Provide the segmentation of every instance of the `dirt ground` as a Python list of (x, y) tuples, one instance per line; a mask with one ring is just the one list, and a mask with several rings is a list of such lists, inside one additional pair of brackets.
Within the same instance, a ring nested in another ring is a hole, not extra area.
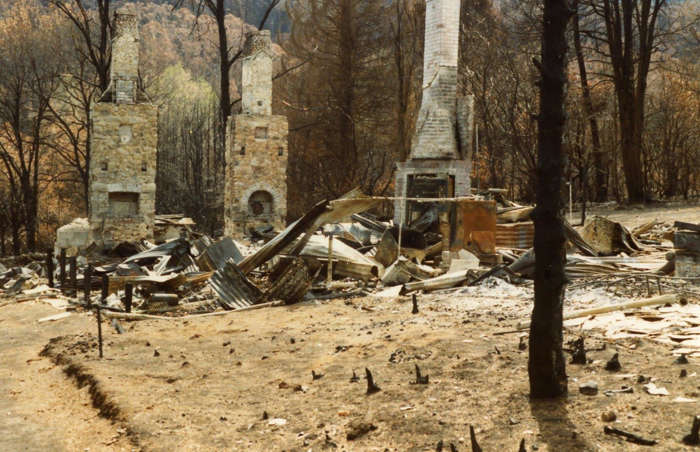
[[(700, 204), (676, 203), (669, 203), (646, 206), (604, 207), (596, 207), (586, 211), (587, 218), (593, 215), (600, 215), (622, 223), (630, 229), (656, 219), (663, 221), (683, 221), (693, 223), (700, 223)], [(580, 220), (580, 212), (574, 211), (574, 218), (578, 223)]]
[[(612, 341), (595, 331), (585, 332), (589, 364), (568, 366), (569, 397), (556, 401), (531, 401), (528, 396), (527, 351), (519, 348), (521, 333), (498, 335), (529, 315), (532, 299), (524, 293), (506, 293), (490, 298), (486, 292), (448, 293), (419, 297), (420, 314), (412, 314), (410, 299), (340, 299), (199, 318), (122, 322), (123, 335), (104, 322), (105, 357), (98, 358), (95, 318), (89, 313), (76, 313), (59, 321), (38, 323), (38, 319), (58, 312), (40, 301), (6, 305), (0, 308), (0, 383), (0, 451), (38, 450), (259, 451), (434, 451), (439, 440), (461, 451), (469, 451), (469, 425), (473, 426), (483, 451), (516, 450), (524, 437), (527, 451), (630, 451), (648, 449), (603, 433), (606, 424), (659, 442), (651, 450), (693, 450), (681, 443), (698, 411), (700, 396), (700, 362), (690, 357), (690, 364), (676, 365), (669, 346), (642, 337)], [(672, 214), (666, 209), (639, 212), (639, 224), (658, 217), (700, 222), (700, 208)], [(667, 389), (669, 396), (649, 395), (638, 381), (640, 375)], [(370, 368), (380, 392), (366, 396), (365, 368)], [(605, 362), (617, 351), (623, 369), (616, 373), (604, 370)], [(596, 395), (581, 395), (578, 384), (594, 380), (600, 389)], [(429, 378), (428, 385), (414, 384), (416, 363)], [(633, 393), (603, 394), (624, 386), (632, 387)], [(602, 421), (602, 414), (614, 412), (616, 421)], [(565, 341), (577, 338), (579, 331), (567, 331)], [(324, 376), (313, 380), (311, 371)], [(350, 382), (354, 371), (360, 381)]]
[(0, 393), (0, 451), (130, 451), (134, 445), (127, 437), (123, 426), (99, 415), (93, 406), (88, 386), (78, 388), (74, 382), (66, 377), (61, 368), (39, 354), (50, 338), (63, 334), (74, 334), (94, 324), (87, 315), (75, 316), (53, 323), (37, 323), (38, 319), (58, 313), (55, 308), (40, 302), (8, 305), (0, 309)]
[[(499, 316), (440, 301), (423, 301), (420, 314), (411, 315), (411, 303), (403, 299), (391, 301), (370, 298), (302, 304), (191, 320), (144, 321), (127, 324), (124, 335), (105, 327), (105, 359), (99, 360), (93, 326), (87, 314), (75, 315), (74, 332), (51, 341), (45, 354), (98, 388), (98, 407), (126, 429), (125, 437), (144, 450), (283, 450), (432, 451), (440, 439), (454, 443), (458, 450), (468, 450), (470, 424), (485, 451), (503, 447), (514, 452), (523, 437), (529, 450), (634, 450), (643, 448), (603, 434), (602, 414), (613, 410), (618, 420), (611, 425), (659, 441), (658, 450), (687, 450), (679, 441), (688, 432), (697, 404), (672, 402), (675, 397), (698, 398), (698, 364), (674, 365), (670, 347), (640, 339), (607, 343), (590, 334), (586, 346), (605, 350), (589, 352), (590, 365), (569, 365), (570, 397), (556, 402), (531, 402), (527, 396), (527, 351), (520, 350), (518, 334), (495, 336), (491, 334), (511, 325), (516, 315)], [(637, 375), (651, 377), (672, 396), (652, 396), (643, 391)], [(353, 370), (361, 377), (369, 367), (381, 391), (367, 397), (365, 379), (350, 383)], [(591, 380), (598, 382), (599, 395), (587, 396), (578, 393), (579, 382)], [(368, 423), (377, 428), (353, 440), (346, 439), (356, 423)], [(615, 374), (605, 371), (602, 366), (617, 350), (623, 369)], [(428, 385), (413, 385), (415, 363), (430, 377)], [(61, 394), (46, 405), (61, 412), (51, 413), (51, 421), (65, 413)], [(70, 416), (67, 423), (93, 434), (96, 427)], [(603, 390), (618, 389), (624, 384), (634, 388), (634, 394), (603, 395)], [(70, 433), (97, 446), (107, 446), (98, 433), (90, 438)], [(9, 308), (17, 315), (37, 307), (25, 304)], [(39, 361), (54, 372), (55, 384), (67, 384), (48, 363)], [(313, 381), (311, 370), (324, 376)], [(124, 443), (109, 446), (123, 451)], [(679, 379), (681, 367), (689, 376)], [(55, 426), (49, 430), (60, 436)]]

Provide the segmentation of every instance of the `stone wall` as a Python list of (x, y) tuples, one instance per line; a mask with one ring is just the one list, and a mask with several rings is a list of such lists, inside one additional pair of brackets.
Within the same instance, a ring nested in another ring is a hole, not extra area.
[(92, 151), (89, 170), (90, 224), (96, 241), (109, 243), (153, 237), (153, 227), (155, 211), (155, 188), (157, 133), (157, 108), (149, 104), (134, 104), (96, 103), (92, 109)]
[[(288, 155), (287, 141), (288, 135), (288, 125), (286, 117), (277, 115), (240, 114), (231, 117), (228, 125), (226, 154), (225, 199), (225, 235), (239, 238), (253, 228), (264, 225), (271, 225), (280, 230), (285, 227), (287, 210), (287, 182), (286, 175)], [(266, 195), (271, 199), (271, 205), (265, 204)], [(259, 201), (263, 201), (264, 206), (260, 205)]]

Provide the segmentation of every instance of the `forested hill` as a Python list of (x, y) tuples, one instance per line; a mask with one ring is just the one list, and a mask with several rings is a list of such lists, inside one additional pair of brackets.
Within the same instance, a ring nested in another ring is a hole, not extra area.
[[(267, 8), (268, 2), (257, 0), (225, 0), (226, 10), (235, 16), (245, 21), (246, 23), (257, 26), (260, 22)], [(290, 29), (290, 21), (284, 6), (285, 1), (282, 1), (273, 11), (267, 20), (264, 28), (271, 30), (274, 37), (282, 33), (288, 33)], [(113, 4), (118, 7), (126, 3), (141, 4), (153, 4), (171, 9), (176, 0), (112, 0)], [(27, 0), (2, 0), (0, 3), (0, 17), (16, 3), (29, 1)], [(83, 3), (89, 8), (96, 8), (97, 0), (83, 0)], [(35, 0), (40, 4), (46, 6), (50, 3), (49, 0)], [(183, 6), (190, 6), (190, 0), (183, 0)]]
[[(257, 26), (260, 22), (267, 8), (268, 2), (259, 0), (225, 0), (227, 11), (249, 24)], [(290, 28), (290, 22), (282, 2), (272, 13), (267, 20), (264, 28), (270, 30), (275, 35), (288, 32)], [(173, 0), (151, 0), (146, 3), (151, 3), (159, 5), (171, 6), (174, 2)], [(116, 4), (129, 3), (144, 3), (144, 0), (120, 0)], [(190, 0), (185, 0), (183, 4), (188, 4)], [(97, 0), (90, 0), (94, 4)]]

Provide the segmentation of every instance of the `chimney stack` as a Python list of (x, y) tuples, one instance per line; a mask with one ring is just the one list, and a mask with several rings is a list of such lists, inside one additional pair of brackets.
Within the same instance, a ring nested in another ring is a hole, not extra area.
[(139, 50), (139, 25), (137, 16), (125, 8), (115, 11), (113, 24), (112, 51), (112, 59), (110, 68), (111, 76), (111, 88), (114, 94), (113, 101), (117, 103), (127, 103), (132, 104), (136, 102), (136, 97), (138, 78)]
[(272, 61), (271, 40), (269, 30), (254, 31), (247, 34), (243, 52), (241, 85), (242, 95), (242, 114), (271, 115), (272, 85)]

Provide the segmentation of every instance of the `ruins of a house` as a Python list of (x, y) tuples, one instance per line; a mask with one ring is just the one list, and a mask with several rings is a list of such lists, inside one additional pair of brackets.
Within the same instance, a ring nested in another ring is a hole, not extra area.
[(57, 230), (56, 248), (81, 249), (93, 243), (103, 246), (109, 246), (120, 242), (154, 238), (155, 192), (158, 110), (139, 87), (138, 78), (139, 54), (139, 25), (137, 16), (126, 9), (115, 11), (112, 29), (112, 60), (110, 68), (110, 83), (107, 89), (91, 107), (91, 119), (88, 202), (90, 207), (88, 219), (77, 219)]
[(93, 242), (100, 243), (114, 243), (152, 238), (155, 214), (157, 127), (158, 108), (148, 101), (138, 82), (139, 50), (139, 26), (137, 16), (125, 10), (118, 10), (114, 16), (112, 46), (111, 81), (107, 90), (92, 108), (91, 157), (89, 171), (89, 201), (90, 205), (89, 224)]
[(288, 125), (286, 116), (272, 115), (272, 77), (273, 55), (269, 30), (248, 33), (243, 53), (241, 81), (242, 99), (242, 112), (229, 118), (226, 148), (225, 201), (225, 236), (240, 237), (256, 227), (269, 225), (281, 231), (285, 226), (287, 207), (287, 188), (286, 177), (288, 153), (287, 145)]
[[(395, 187), (395, 196), (399, 198), (433, 198), (460, 197), (470, 195), (470, 182), (473, 116), (473, 97), (458, 95), (457, 89), (460, 18), (460, 0), (427, 0), (425, 22), (423, 84), (422, 98), (409, 160), (397, 163)], [(394, 205), (394, 222), (401, 224), (410, 223), (422, 215), (426, 205), (398, 199)]]

